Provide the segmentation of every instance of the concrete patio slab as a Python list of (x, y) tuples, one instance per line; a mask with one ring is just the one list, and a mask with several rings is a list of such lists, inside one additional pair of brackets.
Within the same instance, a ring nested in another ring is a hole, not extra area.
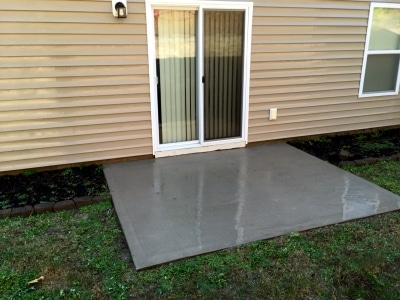
[(105, 166), (105, 173), (119, 219), (131, 252), (136, 268), (140, 269), (182, 258), (213, 251), (249, 242), (273, 237), (292, 232), (304, 230), (399, 209), (400, 205), (400, 197), (390, 192), (290, 146), (286, 144), (273, 144), (239, 149), (155, 159), (109, 164)]

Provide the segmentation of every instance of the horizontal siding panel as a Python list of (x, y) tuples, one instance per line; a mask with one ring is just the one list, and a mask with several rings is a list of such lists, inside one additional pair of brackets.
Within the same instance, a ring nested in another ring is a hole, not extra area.
[[(390, 1), (384, 0), (377, 0), (372, 2), (378, 2), (387, 3)], [(400, 3), (400, 1), (398, 0), (391, 0), (390, 3)], [(355, 1), (363, 1), (370, 2), (372, 1), (366, 0), (352, 0)], [(342, 0), (340, 0), (342, 1), (344, 1)], [(345, 1), (347, 0), (344, 0)]]
[[(30, 23), (28, 27), (26, 23), (18, 22), (2, 22), (0, 29), (1, 34), (77, 34), (89, 34), (93, 35), (110, 34), (116, 34), (129, 35), (133, 33), (137, 33), (138, 29), (143, 30), (144, 25), (120, 23), (108, 24), (85, 24), (85, 27), (78, 23), (68, 23), (67, 25), (64, 23)], [(134, 16), (129, 15), (129, 18), (133, 17), (138, 23), (145, 24), (145, 15), (140, 14)]]
[[(8, 11), (0, 10), (0, 19), (4, 22), (38, 23), (78, 23), (83, 24), (87, 23), (96, 24), (115, 24), (116, 22), (124, 24), (144, 24), (139, 21), (142, 19), (140, 12), (133, 13), (129, 12), (131, 8), (128, 8), (129, 17), (125, 19), (116, 19), (111, 12), (111, 4), (109, 3), (110, 7), (106, 11), (97, 13), (77, 12), (73, 12), (53, 11), (45, 13), (41, 11), (14, 11), (11, 13)], [(139, 6), (143, 11), (145, 8), (144, 4)], [(132, 12), (136, 12), (133, 9)]]
[[(261, 94), (268, 95), (281, 94), (279, 93), (286, 94), (300, 92), (326, 91), (333, 90), (351, 89), (352, 88), (354, 89), (359, 87), (359, 82), (342, 82), (338, 83), (334, 82), (335, 83), (327, 83), (307, 85), (284, 86), (272, 87), (253, 87), (250, 91), (250, 95), (259, 95)], [(268, 97), (271, 98), (271, 96)]]
[[(147, 46), (146, 44), (147, 40), (145, 35), (135, 35), (135, 41), (139, 44), (125, 45), (59, 45), (31, 45), (27, 46), (11, 45), (0, 45), (0, 56), (5, 57), (46, 57), (48, 60), (48, 56), (82, 56), (86, 57), (91, 56), (108, 56), (112, 53), (115, 56), (126, 55), (124, 56), (138, 55), (147, 56)], [(22, 59), (20, 58), (15, 60)]]
[[(253, 61), (251, 65), (251, 73), (258, 70), (274, 70), (297, 69), (308, 69), (312, 68), (335, 67), (341, 67), (354, 66), (359, 67), (361, 72), (362, 57), (358, 58), (330, 59), (311, 59), (291, 61), (287, 61), (283, 60), (279, 61), (267, 61), (269, 60), (261, 61)], [(266, 57), (270, 54), (265, 54)]]
[[(259, 17), (274, 17), (278, 16), (283, 17), (303, 17), (326, 18), (349, 18), (356, 19), (358, 18), (363, 19), (368, 18), (368, 10), (359, 10), (337, 9), (306, 8), (300, 7), (293, 9), (288, 9), (280, 7), (265, 7), (259, 6), (254, 9), (254, 16)], [(321, 8), (323, 5), (321, 2)]]
[(344, 9), (365, 10), (369, 9), (369, 5), (368, 1), (363, 2), (347, 1), (332, 1), (310, 0), (295, 1), (293, 0), (281, 0), (277, 1), (271, 0), (266, 0), (262, 1), (256, 1), (254, 5), (257, 7), (267, 7), (302, 8), (307, 8), (330, 9)]
[[(253, 103), (249, 109), (249, 115), (251, 119), (262, 118), (268, 117), (268, 114), (265, 113), (271, 108), (277, 108), (278, 110), (279, 116), (286, 115), (285, 112), (286, 109), (291, 109), (296, 108), (312, 110), (315, 107), (327, 105), (328, 106), (332, 105), (346, 103), (344, 104), (353, 103), (352, 105), (356, 105), (359, 103), (355, 100), (356, 96), (343, 96), (345, 97), (321, 98), (311, 99), (287, 101), (273, 101), (273, 100), (266, 102)], [(263, 115), (261, 117), (257, 112), (261, 111)]]
[(113, 105), (97, 106), (79, 107), (79, 109), (75, 108), (46, 109), (13, 111), (5, 112), (0, 112), (0, 118), (3, 122), (14, 121), (46, 119), (67, 118), (87, 116), (98, 115), (96, 116), (116, 114), (122, 112), (127, 113), (131, 113), (133, 121), (136, 118), (142, 119), (144, 117), (148, 117), (149, 111), (149, 105), (145, 103), (143, 104), (125, 104)]
[(38, 78), (44, 78), (49, 77), (54, 78), (75, 77), (73, 78), (92, 76), (109, 76), (113, 75), (118, 76), (126, 75), (139, 76), (148, 76), (148, 65), (129, 65), (127, 66), (92, 66), (58, 67), (46, 67), (24, 68), (9, 68), (0, 70), (0, 79), (15, 79)]
[(151, 130), (148, 123), (144, 121), (134, 122), (128, 121), (130, 122), (124, 122), (92, 125), (63, 127), (47, 128), (37, 128), (33, 130), (21, 130), (13, 132), (2, 132), (0, 135), (0, 143), (10, 142), (14, 143), (20, 141), (25, 141), (39, 139), (47, 139), (67, 137), (72, 137), (84, 135), (95, 135), (105, 133), (110, 133), (124, 131), (134, 131), (147, 132)]
[(124, 148), (120, 148), (103, 151), (99, 151), (86, 153), (79, 153), (67, 155), (63, 155), (51, 157), (40, 157), (33, 159), (10, 161), (0, 163), (0, 172), (11, 170), (20, 170), (27, 169), (50, 166), (96, 161), (128, 157), (131, 157), (143, 155), (152, 155), (152, 147), (148, 145), (146, 146), (141, 146)]
[[(42, 12), (51, 12), (56, 10), (64, 12), (83, 12), (87, 13), (111, 11), (111, 1), (89, 1), (77, 0), (71, 1), (49, 0), (34, 0), (34, 5), (32, 5), (32, 0), (19, 0), (17, 1), (1, 1), (0, 6), (0, 10), (9, 11), (13, 13), (20, 10), (23, 11), (29, 11), (33, 12), (37, 11)], [(143, 1), (128, 1), (128, 12), (130, 11), (138, 13), (145, 13), (144, 5)]]
[(0, 90), (0, 100), (13, 100), (36, 99), (50, 98), (69, 97), (80, 97), (93, 96), (116, 95), (133, 94), (137, 93), (142, 94), (149, 93), (149, 88), (147, 84), (143, 85), (136, 85), (114, 86), (102, 86), (100, 90), (99, 87), (72, 87), (60, 88), (38, 89), (12, 90)]
[[(279, 121), (274, 121), (274, 127), (279, 125), (286, 124), (300, 124), (304, 122), (308, 122), (312, 121), (314, 122), (319, 121), (325, 125), (341, 124), (341, 120), (349, 118), (371, 117), (371, 119), (374, 119), (374, 116), (379, 116), (383, 118), (384, 114), (388, 118), (395, 118), (396, 116), (400, 117), (400, 107), (382, 107), (378, 108), (366, 109), (361, 110), (341, 111), (330, 111), (322, 113), (314, 114), (310, 113), (308, 114), (285, 116), (279, 116)], [(255, 128), (269, 122), (267, 118), (255, 118), (249, 120)], [(261, 126), (258, 130), (262, 130)]]
[(350, 131), (390, 126), (398, 126), (398, 118), (390, 119), (385, 119), (379, 118), (375, 120), (375, 119), (364, 117), (355, 120), (353, 119), (345, 119), (339, 124), (329, 125), (325, 126), (325, 124), (320, 122), (310, 122), (295, 126), (280, 126), (278, 131), (272, 131), (254, 134), (249, 135), (249, 142), (255, 142), (272, 140), (285, 139), (315, 135), (333, 133), (346, 132)]
[(334, 83), (343, 82), (360, 81), (360, 74), (343, 74), (341, 75), (332, 75), (314, 76), (292, 77), (288, 76), (284, 78), (267, 78), (253, 79), (250, 84), (251, 88), (256, 87), (267, 87), (290, 86), (307, 85), (323, 83)]
[[(342, 113), (344, 117), (350, 112), (356, 112), (361, 110), (363, 111), (369, 109), (383, 109), (393, 108), (393, 102), (387, 101), (383, 103), (378, 103), (375, 101), (368, 101), (368, 102), (328, 104), (324, 103), (307, 103), (307, 105), (303, 106), (298, 105), (289, 107), (288, 105), (278, 107), (279, 115), (280, 119), (294, 116), (296, 118), (300, 116), (309, 117), (316, 114), (330, 114), (333, 112), (338, 114)], [(268, 109), (260, 109), (258, 110), (252, 110), (250, 114), (250, 119), (252, 120), (261, 119), (265, 120), (268, 115)]]
[(254, 24), (252, 30), (253, 35), (265, 34), (268, 35), (307, 35), (311, 33), (314, 35), (355, 35), (366, 34), (366, 28), (363, 26), (355, 27), (357, 26), (351, 27), (323, 26), (318, 27), (314, 26), (267, 26)]
[(61, 108), (74, 107), (78, 108), (82, 106), (99, 106), (121, 104), (143, 105), (146, 104), (150, 112), (149, 94), (128, 94), (126, 95), (113, 95), (105, 96), (83, 97), (62, 98), (42, 99), (13, 100), (5, 101), (0, 101), (0, 112), (36, 109)]
[[(372, 2), (377, 2), (388, 3), (388, 1), (386, 0), (377, 0)], [(372, 1), (366, 0), (350, 0), (353, 1), (362, 1), (371, 3), (370, 2)], [(393, 3), (400, 3), (400, 1), (398, 0), (393, 0), (389, 2)], [(342, 1), (348, 1), (346, 0), (339, 0)]]
[[(144, 147), (150, 144), (149, 142), (150, 138), (144, 138), (142, 139), (132, 139), (115, 142), (106, 142), (89, 144), (75, 145), (60, 147), (45, 148), (47, 158), (64, 155), (63, 156), (86, 153), (95, 153), (99, 151), (108, 151), (126, 148), (133, 148), (133, 144), (137, 147)], [(3, 152), (3, 154), (0, 158), (0, 165), (2, 161), (3, 162), (23, 160), (30, 159), (35, 159), (43, 157), (43, 149), (29, 149), (31, 150), (17, 151)]]
[(0, 9), (4, 11), (9, 11), (14, 12), (19, 10), (24, 11), (45, 11), (49, 12), (53, 11), (57, 9), (59, 11), (70, 12), (74, 11), (79, 12), (103, 12), (107, 9), (105, 2), (91, 1), (79, 1), (81, 0), (71, 2), (71, 1), (45, 0), (34, 0), (34, 5), (32, 5), (32, 0), (20, 0), (16, 1), (1, 1), (0, 5)]
[(345, 66), (347, 67), (323, 68), (296, 69), (270, 70), (259, 70), (251, 72), (251, 83), (255, 79), (283, 78), (290, 77), (295, 77), (312, 76), (321, 75), (319, 76), (338, 74), (344, 75), (351, 74), (356, 74), (360, 76), (360, 66)]
[(264, 94), (256, 95), (252, 96), (250, 100), (250, 105), (262, 103), (277, 102), (293, 101), (302, 100), (324, 98), (333, 98), (347, 96), (354, 97), (358, 97), (358, 86), (357, 88), (347, 89), (343, 88), (338, 90), (333, 89), (331, 90), (326, 90), (312, 91), (291, 93), (291, 94), (287, 93), (271, 95), (268, 95), (267, 99)]
[[(282, 110), (282, 116), (288, 116), (286, 117), (297, 116), (315, 114), (324, 114), (326, 113), (338, 115), (342, 112), (345, 117), (348, 112), (355, 113), (353, 112), (360, 113), (362, 110), (361, 114), (368, 110), (368, 111), (375, 112), (375, 109), (378, 113), (381, 109), (383, 113), (388, 112), (394, 112), (395, 105), (394, 101), (384, 101), (381, 103), (374, 101), (369, 101), (367, 102), (351, 103), (324, 105), (315, 106), (311, 107), (297, 107), (289, 108)], [(400, 112), (400, 107), (396, 110)]]
[(2, 126), (0, 128), (0, 132), (16, 132), (20, 130), (32, 130), (50, 128), (63, 128), (81, 126), (96, 125), (113, 124), (130, 122), (134, 122), (137, 124), (145, 124), (142, 122), (146, 122), (147, 126), (151, 128), (150, 121), (150, 113), (144, 114), (146, 113), (137, 114), (133, 115), (129, 113), (122, 113), (118, 114), (97, 116), (87, 116), (71, 118), (67, 118), (35, 120), (16, 121), (8, 122), (2, 122)]
[(273, 44), (283, 44), (314, 43), (339, 43), (350, 42), (348, 43), (357, 42), (365, 42), (365, 35), (332, 35), (334, 34), (328, 35), (310, 35), (312, 34), (306, 35), (273, 35), (264, 34), (260, 35), (254, 35), (252, 40), (256, 43)]
[(0, 57), (0, 65), (4, 68), (11, 67), (15, 68), (20, 67), (35, 67), (39, 66), (43, 67), (50, 66), (54, 67), (59, 66), (71, 67), (76, 66), (93, 66), (100, 65), (98, 66), (119, 65), (141, 65), (148, 62), (148, 55), (132, 55), (110, 56), (92, 56), (80, 55), (82, 56), (74, 55), (76, 56), (71, 56), (27, 57)]
[(251, 58), (252, 62), (267, 62), (272, 61), (305, 60), (310, 60), (317, 59), (315, 60), (324, 59), (341, 59), (356, 58), (363, 59), (363, 51), (335, 51), (333, 52), (302, 52), (280, 53), (270, 53), (266, 54), (258, 53), (253, 53)]
[(43, 139), (25, 140), (11, 143), (7, 142), (3, 143), (0, 143), (0, 148), (3, 152), (16, 151), (21, 151), (33, 149), (38, 149), (60, 147), (70, 146), (77, 145), (86, 145), (95, 143), (112, 142), (117, 142), (126, 140), (143, 139), (151, 139), (151, 130), (135, 130), (133, 131), (121, 131), (109, 133), (92, 134), (88, 135), (55, 137)]
[(348, 104), (352, 106), (351, 108), (357, 108), (364, 105), (383, 106), (393, 106), (397, 105), (398, 101), (397, 99), (380, 99), (379, 103), (375, 99), (369, 98), (358, 98), (355, 94), (351, 96), (339, 96), (323, 98), (307, 98), (298, 100), (294, 100), (276, 101), (272, 100), (267, 102), (260, 102), (252, 103), (250, 110), (250, 112), (255, 112), (259, 110), (268, 110), (272, 107), (277, 107), (279, 111), (279, 109), (283, 109), (302, 108), (313, 109), (313, 107), (320, 107), (328, 106), (344, 104)]
[[(100, 44), (105, 45), (130, 45), (137, 44), (139, 41), (121, 34), (114, 34), (93, 35), (79, 34), (81, 35), (73, 34), (0, 34), (0, 40), (2, 41), (2, 45), (69, 45), (73, 44), (78, 45), (96, 45)], [(135, 33), (141, 34), (141, 33), (145, 32), (145, 26), (137, 28)], [(134, 27), (138, 27), (138, 25)]]
[[(313, 17), (299, 17), (295, 15), (291, 17), (275, 16), (271, 16), (267, 18), (260, 15), (258, 16), (254, 16), (253, 21), (254, 26), (264, 25), (273, 26), (340, 26), (344, 26), (348, 27), (357, 26), (367, 26), (368, 19), (366, 17), (365, 19), (332, 17), (326, 17), (322, 18), (317, 15)], [(254, 11), (257, 12), (259, 8), (254, 8)], [(294, 15), (297, 10), (293, 10)]]
[[(270, 130), (264, 130), (264, 126), (259, 126), (253, 125), (249, 133), (249, 141), (260, 141), (254, 137), (261, 135), (266, 135), (270, 133), (277, 132), (281, 132), (281, 138), (285, 138), (286, 134), (292, 131), (303, 129), (303, 130), (315, 128), (326, 127), (339, 127), (343, 125), (350, 124), (354, 124), (355, 126), (359, 123), (365, 123), (369, 122), (374, 123), (378, 126), (376, 127), (383, 126), (388, 126), (386, 121), (390, 120), (393, 125), (398, 125), (398, 122), (394, 124), (393, 123), (396, 119), (400, 117), (400, 113), (394, 114), (389, 115), (383, 114), (365, 115), (348, 117), (346, 118), (341, 118), (339, 123), (337, 119), (321, 120), (310, 120), (304, 121), (300, 123), (295, 123), (287, 122), (274, 125)], [(305, 136), (312, 134), (312, 133), (303, 132)], [(252, 121), (257, 125), (259, 120)], [(326, 133), (323, 129), (320, 133)], [(348, 126), (346, 130), (351, 130)], [(370, 128), (374, 127), (371, 124)], [(377, 124), (382, 123), (382, 125)]]
[(304, 44), (300, 43), (296, 44), (276, 44), (254, 43), (252, 46), (252, 53), (275, 53), (298, 52), (309, 52), (332, 51), (364, 51), (364, 43), (345, 43), (312, 43)]
[(149, 80), (147, 75), (124, 75), (122, 76), (98, 76), (76, 77), (64, 77), (42, 78), (14, 79), (0, 79), (0, 87), (4, 90), (33, 89), (39, 86), (43, 89), (45, 88), (86, 87), (109, 85), (109, 86), (114, 85), (140, 85), (147, 84)]

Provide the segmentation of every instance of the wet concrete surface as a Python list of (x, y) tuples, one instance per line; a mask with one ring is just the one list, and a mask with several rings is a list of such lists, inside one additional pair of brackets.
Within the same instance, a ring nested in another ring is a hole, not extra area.
[(371, 183), (316, 158), (286, 144), (274, 144), (239, 149), (146, 160), (109, 164), (105, 166), (105, 173), (117, 213), (134, 261), (136, 270), (183, 258), (289, 233), (318, 227), (399, 209), (400, 205), (400, 197)]

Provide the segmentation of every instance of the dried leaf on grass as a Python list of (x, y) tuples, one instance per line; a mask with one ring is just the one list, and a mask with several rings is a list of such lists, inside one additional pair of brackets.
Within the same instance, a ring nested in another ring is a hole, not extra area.
[(28, 285), (35, 284), (41, 282), (43, 279), (44, 281), (44, 276), (41, 276), (33, 280), (28, 282)]

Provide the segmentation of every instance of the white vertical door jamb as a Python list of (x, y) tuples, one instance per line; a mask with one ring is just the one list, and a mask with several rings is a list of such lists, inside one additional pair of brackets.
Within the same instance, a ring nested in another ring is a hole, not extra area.
[(197, 101), (198, 111), (198, 125), (199, 139), (201, 146), (204, 142), (204, 85), (205, 83), (201, 82), (204, 75), (203, 43), (204, 41), (203, 35), (204, 33), (204, 17), (203, 19), (204, 10), (202, 6), (200, 6), (198, 12), (197, 45), (197, 59), (196, 57), (198, 69), (197, 75), (198, 97)]
[(154, 12), (151, 3), (148, 1), (146, 1), (146, 20), (148, 52), (149, 76), (150, 97), (152, 136), (153, 155), (154, 155), (159, 146), (159, 135), (157, 97), (157, 87), (158, 81), (156, 69), (155, 56), (156, 58), (155, 49), (155, 41), (154, 18)]
[(244, 50), (243, 57), (244, 55), (243, 64), (243, 81), (242, 117), (242, 124), (243, 128), (242, 133), (243, 138), (246, 144), (248, 143), (248, 132), (249, 120), (250, 84), (250, 75), (251, 53), (252, 22), (253, 10), (253, 5), (245, 8), (245, 21), (244, 36), (243, 40), (244, 44)]

